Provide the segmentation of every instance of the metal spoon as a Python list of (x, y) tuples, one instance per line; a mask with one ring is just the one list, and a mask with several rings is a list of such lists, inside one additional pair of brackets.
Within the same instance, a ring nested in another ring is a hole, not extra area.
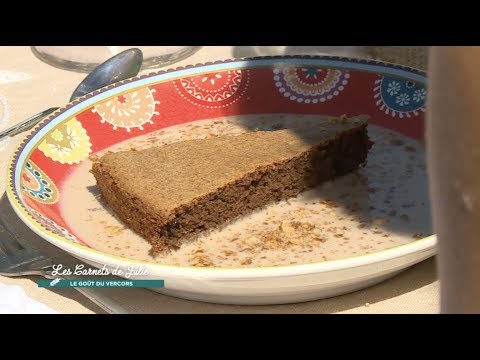
[[(132, 48), (124, 51), (114, 56), (96, 67), (78, 86), (73, 92), (70, 101), (103, 87), (128, 78), (136, 76), (140, 70), (143, 59), (143, 55), (142, 51), (136, 48)], [(43, 111), (7, 129), (0, 132), (0, 140), (6, 137), (16, 135), (31, 128), (47, 116), (58, 109), (58, 107), (54, 107)]]

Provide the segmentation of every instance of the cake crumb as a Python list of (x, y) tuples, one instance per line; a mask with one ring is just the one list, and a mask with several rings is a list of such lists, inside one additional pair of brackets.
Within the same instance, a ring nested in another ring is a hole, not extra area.
[(372, 222), (373, 225), (376, 226), (381, 226), (385, 225), (389, 223), (389, 220), (384, 218), (375, 218)]
[(215, 265), (209, 256), (205, 255), (202, 249), (199, 249), (193, 253), (196, 253), (194, 257), (190, 259), (192, 265), (194, 266), (203, 267), (207, 267)]
[(324, 205), (328, 208), (336, 208), (338, 207), (332, 200), (326, 199), (321, 201), (320, 200), (320, 204)]
[(252, 264), (252, 260), (251, 258), (247, 258), (245, 259), (240, 263), (243, 265), (248, 265)]
[(295, 232), (295, 228), (290, 224), (289, 225), (287, 221), (282, 221), (281, 226), (280, 228), (282, 232), (288, 235), (290, 235), (294, 233)]
[(124, 228), (119, 226), (113, 225), (108, 225), (104, 227), (105, 230), (108, 234), (116, 236), (117, 235), (121, 234), (124, 230)]

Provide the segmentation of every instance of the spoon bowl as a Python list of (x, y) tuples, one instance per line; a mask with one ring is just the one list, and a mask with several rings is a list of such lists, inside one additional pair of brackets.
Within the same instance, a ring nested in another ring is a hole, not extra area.
[(73, 92), (70, 101), (73, 101), (75, 98), (80, 97), (100, 88), (137, 75), (142, 65), (143, 57), (142, 51), (137, 48), (133, 48), (124, 51), (111, 58), (98, 66), (83, 80)]

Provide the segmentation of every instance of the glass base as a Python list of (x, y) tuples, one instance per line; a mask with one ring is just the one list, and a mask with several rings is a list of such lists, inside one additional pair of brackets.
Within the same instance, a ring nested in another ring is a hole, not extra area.
[(143, 53), (144, 58), (141, 70), (166, 66), (184, 59), (200, 50), (201, 46), (31, 46), (32, 51), (36, 57), (50, 65), (66, 70), (81, 72), (90, 72), (97, 66), (111, 57), (127, 49), (134, 47), (139, 48)]

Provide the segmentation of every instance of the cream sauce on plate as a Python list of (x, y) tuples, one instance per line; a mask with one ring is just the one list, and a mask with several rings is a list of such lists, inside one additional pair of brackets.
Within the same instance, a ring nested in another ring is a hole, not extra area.
[[(133, 259), (167, 264), (226, 267), (256, 267), (311, 263), (362, 255), (383, 250), (408, 243), (432, 234), (430, 217), (424, 147), (417, 141), (383, 128), (369, 124), (369, 135), (374, 144), (369, 153), (366, 167), (305, 192), (295, 198), (273, 204), (228, 224), (224, 227), (203, 234), (196, 239), (185, 244), (178, 250), (155, 257), (151, 257), (149, 243), (124, 225), (108, 208), (100, 196), (93, 176), (90, 172), (91, 161), (84, 161), (63, 184), (62, 192), (61, 211), (75, 235), (96, 250)], [(134, 138), (107, 149), (102, 152), (145, 148), (184, 140), (231, 134), (237, 134), (255, 129), (270, 130), (295, 126), (313, 126), (318, 116), (303, 115), (261, 115), (235, 116), (200, 121), (174, 126)]]

